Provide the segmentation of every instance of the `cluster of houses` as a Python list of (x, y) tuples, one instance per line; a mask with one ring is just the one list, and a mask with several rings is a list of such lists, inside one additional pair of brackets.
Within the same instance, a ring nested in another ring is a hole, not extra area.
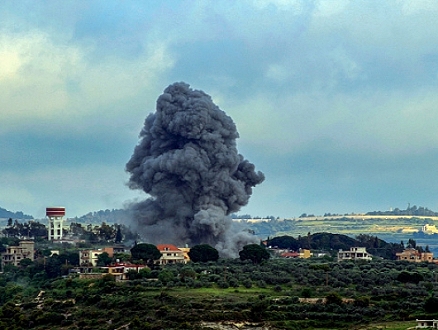
[[(433, 253), (420, 251), (414, 248), (407, 248), (400, 252), (396, 253), (396, 260), (402, 261), (417, 262), (431, 262), (438, 263), (438, 260), (433, 258)], [(347, 260), (372, 260), (372, 255), (368, 253), (364, 247), (351, 247), (350, 250), (344, 251), (339, 249), (338, 256), (338, 261)]]
[[(87, 249), (79, 250), (79, 267), (73, 269), (74, 272), (84, 274), (83, 277), (87, 277), (98, 265), (99, 255), (106, 252), (111, 259), (116, 253), (126, 253), (130, 250), (121, 245), (111, 246), (97, 249)], [(22, 259), (35, 260), (34, 240), (21, 240), (17, 246), (7, 246), (5, 252), (1, 253), (1, 260), (2, 270), (7, 265), (19, 266)], [(161, 252), (161, 257), (156, 263), (162, 265), (176, 263), (186, 263), (190, 261), (188, 254), (190, 248), (179, 248), (171, 244), (160, 244), (155, 247)], [(125, 279), (127, 273), (131, 270), (139, 271), (148, 266), (123, 262), (117, 262), (107, 267), (100, 267), (106, 272), (113, 275), (118, 279)], [(59, 251), (52, 251), (52, 254), (59, 254)]]
[[(34, 240), (21, 240), (18, 246), (7, 246), (6, 251), (1, 254), (1, 260), (2, 266), (9, 264), (18, 266), (21, 260), (27, 258), (34, 261)], [(159, 244), (155, 245), (162, 255), (157, 264), (164, 265), (174, 263), (186, 263), (191, 260), (188, 255), (190, 248), (179, 248), (171, 244)], [(115, 246), (96, 249), (85, 249), (79, 251), (80, 266), (85, 266), (96, 267), (99, 255), (105, 252), (112, 258), (116, 253), (125, 253), (129, 252), (125, 246), (121, 245), (115, 245)], [(438, 262), (433, 256), (433, 252), (425, 252), (412, 248), (407, 248), (402, 252), (396, 253), (396, 259), (414, 262)], [(348, 250), (339, 250), (337, 255), (338, 261), (349, 260), (372, 260), (372, 255), (363, 247), (352, 247)], [(309, 258), (314, 255), (307, 249), (300, 249), (297, 251), (290, 251), (286, 249), (271, 249), (271, 251), (279, 257), (286, 258)]]
[[(92, 272), (98, 265), (99, 254), (107, 253), (109, 258), (113, 258), (116, 253), (130, 253), (129, 249), (121, 245), (96, 249), (84, 249), (79, 251), (79, 266), (72, 271), (79, 273), (82, 277), (92, 276)], [(1, 263), (2, 269), (7, 265), (19, 266), (22, 259), (26, 259), (35, 260), (34, 240), (21, 240), (17, 246), (7, 246), (5, 252), (1, 253)], [(48, 236), (49, 240), (60, 241), (68, 241), (63, 235), (63, 231), (65, 211), (65, 207), (47, 207), (46, 212), (49, 222)], [(179, 248), (171, 244), (160, 244), (156, 246), (162, 255), (156, 264), (162, 265), (178, 263), (186, 263), (190, 261), (188, 254), (191, 248)], [(117, 279), (126, 279), (127, 273), (133, 270), (137, 272), (148, 266), (123, 262), (117, 262), (105, 267), (101, 267), (104, 272), (111, 274)], [(433, 258), (433, 253), (420, 251), (413, 248), (408, 248), (401, 252), (396, 254), (397, 260), (403, 260), (411, 262), (434, 262), (438, 263), (438, 260)], [(372, 255), (366, 251), (365, 247), (352, 247), (347, 251), (339, 250), (337, 256), (338, 261), (349, 260), (372, 260)], [(275, 248), (270, 250), (275, 256), (283, 258), (301, 258), (306, 259), (315, 255), (308, 249), (300, 249), (296, 251)], [(436, 230), (435, 226), (424, 227), (424, 231)], [(52, 254), (59, 253), (59, 251), (52, 251)], [(323, 256), (319, 254), (315, 256)], [(438, 323), (434, 323), (435, 327)]]

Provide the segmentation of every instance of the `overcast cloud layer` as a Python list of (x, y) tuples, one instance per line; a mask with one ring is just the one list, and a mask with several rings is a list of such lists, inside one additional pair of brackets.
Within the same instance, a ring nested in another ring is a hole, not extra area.
[(240, 211), (255, 216), (295, 217), (304, 212), (317, 214), (363, 212), (417, 204), (438, 211), (438, 87), (438, 1), (350, 1), (346, 0), (304, 1), (105, 1), (4, 1), (0, 6), (0, 206), (43, 218), (45, 206), (64, 205), (70, 217), (101, 209), (119, 208), (139, 195), (125, 186), (129, 176), (123, 171), (138, 140), (138, 134), (148, 113), (154, 111), (156, 99), (169, 84), (182, 81), (211, 95), (215, 103), (233, 119), (239, 132), (238, 149), (267, 176), (265, 182), (255, 188), (249, 204)]

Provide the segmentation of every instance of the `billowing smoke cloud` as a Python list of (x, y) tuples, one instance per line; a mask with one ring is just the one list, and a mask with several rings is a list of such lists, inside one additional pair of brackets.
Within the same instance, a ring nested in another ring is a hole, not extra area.
[(151, 243), (171, 243), (181, 246), (185, 245), (208, 244), (214, 246), (225, 257), (235, 257), (243, 245), (256, 242), (255, 237), (236, 228), (229, 215), (248, 203), (253, 187), (264, 180), (264, 175), (260, 172), (256, 172), (254, 165), (246, 160), (237, 151), (236, 140), (239, 136), (234, 121), (213, 103), (210, 96), (199, 90), (192, 90), (186, 83), (174, 83), (165, 89), (164, 93), (157, 100), (156, 112), (149, 115), (140, 134), (140, 141), (125, 168), (131, 174), (129, 184), (130, 189), (142, 189), (152, 197), (132, 206), (134, 210), (134, 218), (140, 234)]

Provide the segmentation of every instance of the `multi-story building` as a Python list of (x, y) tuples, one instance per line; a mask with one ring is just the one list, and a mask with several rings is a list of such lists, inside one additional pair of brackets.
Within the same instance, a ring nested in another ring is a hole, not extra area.
[(128, 279), (128, 272), (132, 271), (136, 271), (138, 273), (141, 269), (149, 267), (145, 265), (140, 265), (128, 263), (116, 263), (110, 265), (106, 267), (100, 267), (103, 269), (109, 274), (113, 275), (116, 280), (124, 280)]
[(175, 246), (171, 244), (160, 244), (156, 246), (159, 251), (160, 251), (162, 255), (160, 259), (158, 261), (159, 264), (163, 265), (173, 263), (186, 263), (187, 261), (185, 257), (184, 256), (184, 252)]
[(185, 262), (186, 263), (190, 261), (190, 258), (188, 254), (190, 252), (190, 248), (189, 247), (186, 247), (182, 248), (177, 248), (182, 251), (184, 256)]
[(1, 254), (2, 269), (6, 265), (11, 264), (15, 266), (18, 266), (21, 260), (27, 258), (33, 261), (34, 259), (34, 241), (28, 240), (23, 240), (25, 241), (20, 241), (18, 246), (7, 246), (6, 251)]
[(98, 258), (99, 255), (105, 252), (108, 253), (108, 257), (113, 257), (114, 253), (114, 248), (112, 247), (106, 247), (101, 249), (81, 250), (79, 252), (79, 258), (80, 266), (90, 266), (95, 267), (97, 266)]
[(396, 256), (397, 260), (405, 260), (411, 262), (422, 262), (424, 261), (429, 262), (433, 262), (433, 253), (431, 252), (421, 252), (413, 248), (408, 248), (401, 252), (396, 253)]
[(372, 260), (372, 255), (367, 252), (365, 247), (352, 247), (347, 251), (339, 250), (338, 255), (338, 261), (347, 260)]

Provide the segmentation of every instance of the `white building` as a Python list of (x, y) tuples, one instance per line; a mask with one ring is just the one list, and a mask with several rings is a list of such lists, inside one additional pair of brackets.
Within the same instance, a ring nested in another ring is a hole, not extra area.
[(171, 244), (159, 244), (155, 247), (160, 251), (162, 255), (158, 262), (159, 264), (163, 265), (177, 263), (187, 263), (187, 260), (184, 255), (184, 251), (181, 250), (175, 246)]
[(372, 258), (371, 254), (368, 253), (364, 247), (352, 247), (347, 251), (339, 250), (338, 255), (338, 261), (347, 260), (371, 260)]
[(430, 320), (422, 320), (416, 319), (417, 325), (415, 328), (418, 329), (424, 328), (433, 329), (438, 329), (438, 320), (434, 319)]

